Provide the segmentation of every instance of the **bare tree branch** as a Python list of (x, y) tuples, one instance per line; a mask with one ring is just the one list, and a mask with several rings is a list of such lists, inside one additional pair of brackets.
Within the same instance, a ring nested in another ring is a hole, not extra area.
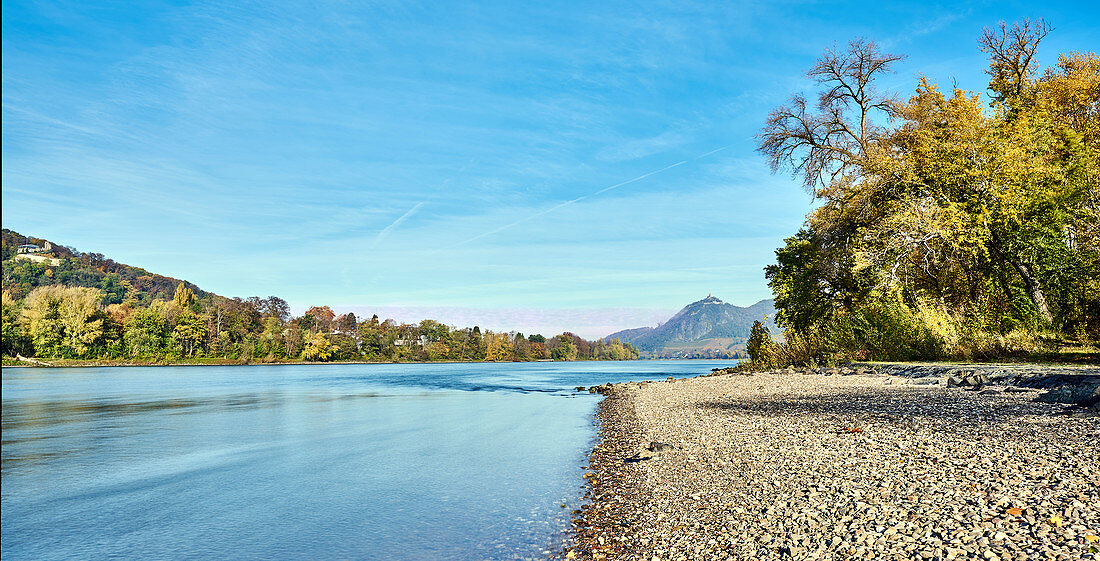
[(904, 57), (882, 53), (873, 41), (860, 39), (850, 42), (844, 50), (827, 49), (806, 75), (825, 88), (818, 96), (815, 112), (810, 112), (804, 95), (794, 95), (788, 103), (773, 110), (757, 138), (757, 150), (766, 156), (773, 172), (789, 167), (795, 175), (801, 175), (806, 188), (816, 195), (840, 179), (859, 175), (859, 169), (867, 154), (869, 143), (883, 135), (883, 131), (873, 124), (875, 113), (892, 119), (897, 113), (898, 102), (895, 97), (878, 92), (873, 83), (879, 75), (890, 71), (890, 66)]
[(1015, 22), (1010, 29), (1002, 20), (995, 29), (985, 28), (979, 40), (979, 49), (990, 54), (990, 66), (987, 72), (991, 78), (989, 89), (994, 92), (993, 99), (995, 103), (1005, 103), (1011, 108), (1014, 101), (1020, 97), (1031, 83), (1038, 65), (1035, 56), (1039, 43), (1054, 29), (1042, 19), (1034, 20), (1025, 19), (1021, 22)]

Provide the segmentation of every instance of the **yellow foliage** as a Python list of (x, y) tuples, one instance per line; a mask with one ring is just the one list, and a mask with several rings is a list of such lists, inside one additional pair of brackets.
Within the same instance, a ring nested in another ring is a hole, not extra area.
[(322, 332), (312, 332), (305, 335), (305, 346), (301, 354), (301, 358), (308, 361), (327, 361), (331, 356), (334, 348)]
[(66, 287), (59, 285), (37, 287), (25, 298), (21, 314), (39, 354), (59, 356), (70, 354), (82, 357), (97, 340), (103, 336), (103, 320), (99, 306), (104, 294), (98, 289), (83, 287)]

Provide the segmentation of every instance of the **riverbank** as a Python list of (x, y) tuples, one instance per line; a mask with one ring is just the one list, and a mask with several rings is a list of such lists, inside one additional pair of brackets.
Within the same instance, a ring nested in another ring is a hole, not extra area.
[[(245, 366), (268, 365), (329, 365), (376, 364), (474, 364), (502, 362), (556, 362), (551, 359), (543, 359), (527, 361), (413, 361), (324, 361), (278, 360), (260, 360), (250, 361), (235, 359), (226, 359), (210, 358), (173, 361), (164, 360), (156, 361), (105, 359), (49, 359), (45, 361), (34, 359), (30, 362), (4, 357), (3, 368), (39, 368), (43, 367), (62, 368), (111, 367), (209, 366)], [(623, 362), (621, 361), (593, 360), (586, 359), (567, 362)], [(625, 361), (638, 359), (622, 359)]]
[[(590, 458), (588, 504), (576, 513), (576, 543), (565, 555), (571, 559), (1099, 559), (1100, 505), (1100, 420), (1096, 407), (1049, 402), (1074, 392), (1028, 388), (1026, 382), (1045, 372), (1016, 373), (999, 386), (990, 374), (959, 367), (925, 375), (912, 366), (901, 372), (880, 366), (873, 368), (719, 375), (665, 382), (616, 384), (602, 388), (608, 397), (599, 405), (600, 439)], [(1100, 368), (1080, 368), (1054, 374), (1084, 377), (1100, 375)]]

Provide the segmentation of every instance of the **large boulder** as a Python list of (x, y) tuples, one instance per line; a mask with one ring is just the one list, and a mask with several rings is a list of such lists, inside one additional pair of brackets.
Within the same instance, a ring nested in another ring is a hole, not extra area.
[(1053, 389), (1037, 396), (1034, 401), (1049, 403), (1060, 403), (1078, 405), (1088, 408), (1096, 408), (1100, 403), (1100, 384), (1084, 384), (1073, 386), (1066, 386)]

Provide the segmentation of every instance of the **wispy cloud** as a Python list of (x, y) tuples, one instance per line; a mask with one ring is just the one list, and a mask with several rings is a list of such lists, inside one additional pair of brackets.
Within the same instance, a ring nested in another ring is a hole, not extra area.
[(691, 162), (701, 159), (724, 150), (730, 146), (723, 146), (687, 160), (683, 160), (653, 171), (648, 172), (628, 180), (608, 186), (592, 193), (569, 200), (530, 215), (511, 223), (498, 227), (465, 240), (453, 247), (458, 247), (511, 228), (528, 221), (540, 217), (584, 200), (627, 185), (631, 184)]
[(596, 158), (603, 161), (616, 162), (638, 159), (665, 151), (682, 145), (691, 140), (686, 135), (679, 132), (667, 131), (656, 136), (628, 141), (601, 149), (596, 154)]
[(561, 203), (554, 206), (538, 212), (506, 225), (490, 230), (459, 243), (455, 247), (461, 246), (491, 235), (508, 229), (533, 219), (550, 213), (560, 209), (619, 187), (627, 185), (687, 163), (690, 160), (684, 160), (654, 171), (649, 172), (626, 181), (609, 186), (592, 193), (567, 201)]

